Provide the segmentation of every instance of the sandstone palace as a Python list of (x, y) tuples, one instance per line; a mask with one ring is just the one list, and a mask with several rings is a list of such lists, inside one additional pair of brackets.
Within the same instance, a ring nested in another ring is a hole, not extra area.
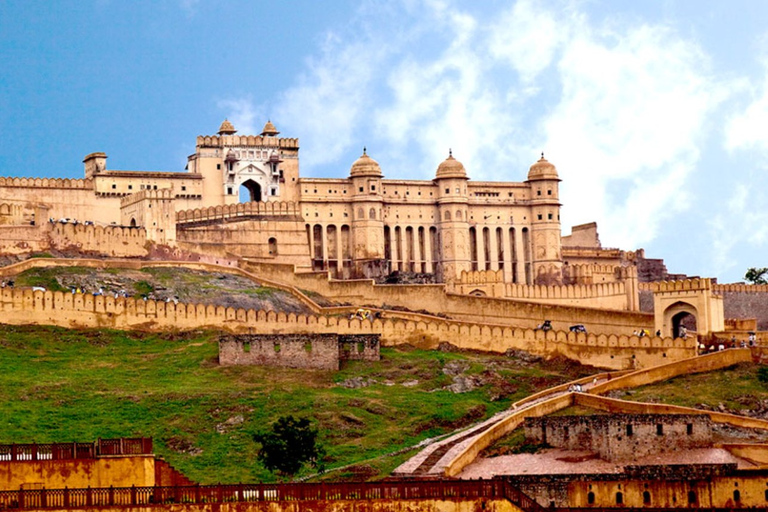
[(563, 277), (560, 226), (559, 179), (555, 166), (542, 158), (532, 165), (525, 182), (472, 182), (461, 162), (450, 155), (437, 166), (433, 180), (386, 180), (378, 163), (364, 152), (352, 165), (346, 178), (302, 178), (299, 173), (299, 140), (281, 137), (273, 124), (268, 121), (260, 135), (238, 135), (230, 121), (223, 121), (217, 135), (199, 136), (184, 172), (162, 172), (109, 170), (106, 153), (91, 153), (84, 158), (85, 179), (0, 178), (0, 248), (5, 253), (24, 253), (54, 249), (99, 253), (110, 256), (143, 256), (158, 248), (183, 253), (254, 258), (295, 265), (299, 269), (329, 270), (337, 278), (381, 277), (395, 271), (432, 274), (434, 282), (452, 282), (468, 271), (496, 271), (500, 282), (525, 284), (560, 283)]

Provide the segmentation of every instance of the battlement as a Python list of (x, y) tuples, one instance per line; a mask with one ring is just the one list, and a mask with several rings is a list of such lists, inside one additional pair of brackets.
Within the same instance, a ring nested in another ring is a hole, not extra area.
[(671, 281), (663, 281), (650, 283), (649, 289), (655, 293), (690, 291), (698, 291), (707, 290), (716, 291), (711, 278), (696, 278), (692, 279)]
[(178, 223), (214, 220), (254, 215), (271, 216), (295, 216), (300, 215), (299, 204), (291, 201), (276, 201), (274, 202), (251, 202), (220, 206), (181, 211), (177, 212), (176, 219)]
[(272, 147), (284, 149), (299, 149), (299, 138), (287, 138), (269, 137), (249, 135), (226, 135), (220, 136), (216, 135), (210, 136), (201, 136), (197, 136), (196, 147), (227, 147), (232, 146), (265, 147)]
[(164, 199), (168, 200), (176, 198), (173, 190), (169, 188), (164, 189), (154, 190), (145, 189), (147, 190), (141, 190), (137, 192), (121, 198), (120, 200), (121, 208), (145, 200), (160, 200)]
[(46, 188), (73, 189), (93, 189), (93, 179), (69, 179), (47, 178), (30, 178), (8, 177), (0, 177), (0, 187), (23, 187)]
[(62, 250), (73, 249), (84, 252), (89, 252), (121, 257), (125, 256), (134, 257), (146, 255), (147, 232), (143, 227), (105, 226), (65, 223), (67, 224), (57, 223), (50, 224), (51, 230), (49, 234), (52, 245)]
[(503, 352), (511, 348), (526, 351), (546, 357), (559, 355), (597, 366), (620, 369), (648, 366), (695, 355), (696, 340), (536, 330), (473, 322), (466, 322), (426, 317), (419, 320), (399, 319), (396, 313), (387, 312), (388, 318), (365, 320), (319, 314), (299, 314), (218, 306), (209, 304), (189, 304), (71, 293), (4, 288), (0, 293), (0, 321), (9, 324), (44, 324), (75, 328), (106, 328), (154, 331), (212, 328), (235, 334), (335, 333), (341, 335), (380, 335), (384, 346), (408, 343), (425, 348), (435, 348), (444, 341), (465, 349)]
[(714, 284), (712, 289), (716, 292), (750, 293), (768, 293), (768, 285), (762, 285), (738, 283), (734, 283), (732, 284)]

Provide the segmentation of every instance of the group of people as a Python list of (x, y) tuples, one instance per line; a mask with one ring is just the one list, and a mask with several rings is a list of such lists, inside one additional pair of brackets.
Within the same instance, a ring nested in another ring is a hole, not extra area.
[(737, 340), (735, 335), (732, 336), (729, 342), (722, 340), (717, 340), (708, 347), (703, 343), (699, 343), (699, 353), (702, 354), (715, 352), (733, 348), (742, 348), (753, 347), (757, 345), (756, 333), (750, 331), (748, 334), (747, 340)]
[[(63, 217), (57, 221), (53, 218), (49, 218), (49, 223), (55, 224), (56, 223), (66, 224), (71, 223), (76, 226), (81, 222), (76, 219), (65, 218)], [(92, 221), (87, 220), (81, 223), (87, 226), (95, 224)]]

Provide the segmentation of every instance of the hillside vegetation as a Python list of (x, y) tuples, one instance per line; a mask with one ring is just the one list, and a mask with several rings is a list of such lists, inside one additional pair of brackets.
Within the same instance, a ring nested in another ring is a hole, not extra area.
[(768, 419), (768, 382), (764, 382), (767, 376), (760, 380), (760, 369), (766, 367), (753, 363), (744, 363), (719, 371), (682, 376), (659, 383), (630, 390), (620, 390), (610, 393), (612, 397), (635, 401), (664, 403), (708, 410), (717, 410), (742, 415)]
[(208, 272), (183, 268), (151, 267), (139, 270), (123, 269), (101, 269), (73, 266), (65, 267), (33, 268), (20, 273), (14, 278), (16, 286), (39, 286), (51, 291), (70, 292), (72, 288), (85, 290), (89, 293), (97, 292), (101, 289), (105, 295), (119, 294), (139, 298), (147, 297), (158, 300), (175, 300), (185, 303), (198, 303), (248, 309), (262, 309), (306, 314), (312, 312), (299, 299), (286, 291), (261, 285), (239, 275), (220, 272)]
[(0, 406), (4, 412), (0, 421), (0, 443), (88, 441), (101, 437), (153, 436), (156, 452), (193, 479), (202, 483), (270, 481), (276, 478), (257, 463), (252, 435), (286, 413), (311, 418), (318, 427), (328, 454), (326, 465), (330, 468), (353, 464), (347, 471), (332, 473), (329, 477), (376, 478), (385, 475), (413, 452), (390, 457), (384, 455), (489, 416), (530, 393), (590, 373), (590, 369), (567, 362), (541, 362), (497, 355), (384, 348), (379, 363), (351, 362), (338, 372), (249, 367), (220, 367), (217, 363), (216, 334), (207, 332), (176, 334), (145, 334), (98, 330), (74, 331), (59, 328), (0, 326)]

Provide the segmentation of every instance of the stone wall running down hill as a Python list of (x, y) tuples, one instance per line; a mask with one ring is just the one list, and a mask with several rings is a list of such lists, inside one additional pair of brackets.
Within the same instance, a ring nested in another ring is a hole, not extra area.
[(202, 329), (206, 328), (241, 334), (318, 333), (336, 332), (340, 334), (381, 334), (382, 344), (391, 345), (406, 343), (425, 348), (435, 348), (445, 341), (464, 349), (503, 352), (511, 348), (523, 350), (547, 357), (562, 356), (594, 366), (616, 369), (647, 367), (671, 360), (678, 360), (695, 355), (696, 343), (692, 340), (591, 334), (514, 328), (508, 326), (434, 319), (418, 321), (389, 318), (367, 320), (349, 319), (345, 317), (317, 315), (300, 315), (220, 307), (203, 304), (188, 304), (55, 292), (5, 288), (0, 295), (0, 322), (17, 325), (30, 324), (55, 325), (72, 328), (107, 328), (155, 331)]

